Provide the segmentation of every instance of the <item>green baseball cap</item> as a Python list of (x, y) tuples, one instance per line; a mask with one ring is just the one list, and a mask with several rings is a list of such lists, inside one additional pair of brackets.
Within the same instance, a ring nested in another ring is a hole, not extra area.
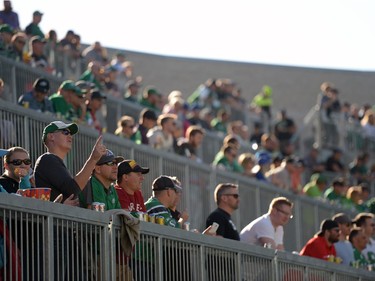
[(1, 33), (5, 32), (11, 34), (15, 33), (14, 32), (13, 28), (8, 24), (1, 24), (0, 27), (0, 31)]
[(61, 121), (53, 121), (44, 128), (42, 139), (44, 143), (48, 134), (59, 130), (68, 129), (71, 133), (72, 136), (78, 132), (78, 125), (74, 123), (67, 124)]
[(63, 90), (72, 91), (79, 95), (83, 95), (83, 93), (81, 89), (77, 86), (75, 85), (74, 81), (70, 80), (66, 80), (62, 82), (59, 88)]

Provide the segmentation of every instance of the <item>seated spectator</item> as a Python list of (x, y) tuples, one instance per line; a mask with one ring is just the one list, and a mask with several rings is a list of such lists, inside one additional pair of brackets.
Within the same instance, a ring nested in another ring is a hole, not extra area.
[(252, 170), (252, 172), (255, 176), (256, 179), (261, 181), (268, 182), (268, 180), (265, 175), (270, 169), (272, 159), (269, 153), (262, 151), (264, 152), (257, 152), (255, 155), (256, 163), (257, 163)]
[(287, 112), (284, 108), (283, 110), (281, 110), (274, 126), (274, 133), (280, 144), (281, 149), (285, 144), (290, 142), (297, 129), (294, 120), (287, 116)]
[(63, 194), (63, 201), (68, 200), (67, 204), (71, 203), (71, 205), (78, 206), (78, 200), (73, 200), (84, 188), (89, 180), (96, 165), (100, 158), (107, 153), (106, 148), (102, 143), (102, 135), (98, 138), (89, 157), (79, 172), (73, 177), (66, 167), (63, 161), (71, 149), (72, 145), (73, 135), (78, 132), (78, 127), (76, 123), (66, 124), (60, 121), (53, 121), (44, 128), (42, 139), (43, 143), (48, 150), (37, 159), (34, 172), (36, 187), (47, 187), (51, 188), (51, 201), (55, 200), (58, 195)]
[(161, 112), (161, 107), (160, 107), (162, 96), (163, 95), (152, 86), (147, 86), (143, 91), (143, 93), (141, 98), (139, 101), (140, 104), (158, 113)]
[(102, 65), (98, 62), (97, 61), (93, 61), (88, 63), (87, 68), (82, 74), (79, 79), (88, 82), (93, 83), (97, 89), (98, 88), (100, 90), (104, 90), (104, 77), (103, 73), (104, 73)]
[(211, 121), (211, 127), (217, 132), (218, 132), (223, 135), (227, 135), (227, 126), (230, 118), (230, 114), (227, 110), (223, 109), (220, 109), (217, 113), (216, 117)]
[(354, 178), (355, 182), (355, 184), (359, 184), (363, 182), (367, 182), (369, 179), (369, 172), (367, 166), (369, 159), (369, 154), (367, 153), (360, 153), (360, 154), (356, 156), (355, 160), (349, 164), (349, 169), (350, 175)]
[(131, 102), (138, 103), (139, 98), (138, 93), (140, 86), (140, 84), (135, 80), (130, 80), (126, 83), (125, 90), (124, 99)]
[(278, 187), (286, 190), (293, 191), (292, 188), (292, 175), (294, 172), (296, 168), (296, 162), (294, 158), (292, 157), (288, 157), (283, 159), (281, 166), (271, 170), (266, 173), (265, 175), (269, 182), (270, 182)]
[(68, 112), (68, 116), (66, 118), (67, 120), (72, 121), (76, 123), (83, 123), (87, 124), (88, 116), (87, 107), (85, 101), (85, 93), (75, 86), (75, 88), (70, 96), (70, 108)]
[(71, 103), (72, 97), (75, 93), (76, 92), (81, 92), (81, 91), (75, 84), (72, 80), (64, 80), (60, 85), (56, 93), (52, 94), (49, 98), (52, 104), (54, 111), (59, 120), (60, 119), (62, 118), (66, 119), (70, 118), (71, 113), (69, 113), (73, 110)]
[(12, 100), (12, 96), (9, 90), (9, 86), (7, 84), (6, 85), (4, 81), (0, 76), (0, 101), (7, 101), (11, 102)]
[(370, 265), (369, 259), (368, 261), (363, 253), (363, 252), (366, 247), (367, 242), (367, 238), (365, 234), (362, 229), (358, 227), (355, 227), (351, 229), (349, 236), (349, 240), (352, 245), (353, 249), (354, 260), (351, 263), (351, 265), (358, 268), (361, 267), (366, 267), (369, 263)]
[(44, 38), (44, 33), (40, 28), (39, 23), (41, 22), (43, 14), (39, 11), (34, 11), (32, 16), (32, 22), (28, 25), (27, 25), (25, 29), (25, 33), (30, 37), (35, 36), (39, 36), (42, 38)]
[(141, 144), (141, 137), (140, 132), (134, 130), (135, 128), (135, 123), (134, 118), (128, 115), (123, 115), (120, 119), (117, 124), (117, 129), (116, 129), (114, 134), (117, 136), (127, 139), (131, 140), (137, 144)]
[(359, 212), (365, 212), (367, 211), (367, 207), (363, 202), (361, 194), (362, 190), (361, 186), (352, 186), (348, 188), (346, 195), (346, 200), (343, 200), (343, 207)]
[(22, 32), (17, 32), (12, 36), (11, 43), (9, 47), (4, 53), (6, 57), (18, 62), (25, 62), (24, 59), (24, 49), (27, 39), (26, 35)]
[(345, 265), (351, 265), (354, 259), (353, 248), (351, 244), (348, 240), (349, 235), (351, 231), (352, 226), (352, 222), (346, 214), (342, 213), (338, 213), (338, 214), (333, 215), (332, 220), (338, 223), (339, 229), (339, 241), (334, 244), (337, 256), (341, 259), (341, 263)]
[(253, 130), (250, 136), (250, 142), (257, 145), (257, 146), (253, 147), (255, 146), (251, 147), (255, 150), (261, 145), (261, 139), (264, 132), (262, 128), (262, 124), (260, 122), (256, 122), (255, 121)]
[(43, 69), (45, 71), (49, 73), (53, 73), (53, 67), (49, 64), (48, 59), (45, 55), (44, 56), (45, 50), (46, 40), (43, 38), (39, 36), (35, 36), (30, 39), (29, 43), (29, 47), (28, 62), (31, 66), (31, 67)]
[(216, 235), (225, 238), (239, 241), (240, 237), (235, 225), (231, 219), (233, 212), (238, 209), (240, 200), (239, 199), (239, 194), (238, 185), (233, 184), (229, 183), (221, 183), (216, 186), (214, 193), (214, 199), (217, 205), (217, 209), (210, 213), (206, 220), (206, 227), (211, 227), (215, 222), (219, 225), (216, 231)]
[(0, 177), (0, 185), (9, 193), (16, 193), (19, 188), (30, 188), (31, 184), (29, 174), (31, 167), (32, 162), (29, 155), (28, 151), (21, 147), (13, 147), (6, 150), (6, 154), (3, 154), (5, 150), (1, 150), (4, 157), (3, 165), (4, 169), (4, 173)]
[(87, 123), (89, 126), (94, 128), (100, 133), (106, 132), (107, 127), (106, 124), (105, 116), (103, 116), (102, 109), (104, 102), (107, 98), (102, 92), (96, 89), (95, 89), (91, 91), (90, 92), (90, 98), (91, 99), (86, 102), (87, 106), (88, 118)]
[[(181, 212), (177, 210), (177, 207), (181, 200), (181, 194), (183, 193), (179, 192), (181, 193), (176, 193), (177, 196), (176, 197), (172, 207), (169, 207), (169, 211), (170, 211), (173, 218), (177, 221), (181, 228), (185, 229), (186, 230), (190, 230), (188, 229), (187, 229), (185, 223), (188, 222), (189, 216), (189, 215), (186, 210), (185, 210)], [(175, 177), (173, 177), (174, 184), (177, 185), (181, 186), (181, 182)]]
[(213, 166), (221, 170), (236, 172), (241, 173), (243, 172), (242, 168), (238, 163), (236, 159), (237, 159), (237, 149), (232, 145), (226, 145), (221, 148), (221, 149), (217, 154), (215, 157), (214, 161), (212, 163)]
[(169, 226), (176, 228), (181, 228), (177, 221), (173, 218), (169, 208), (173, 208), (175, 200), (178, 195), (176, 194), (182, 192), (182, 187), (176, 184), (175, 178), (168, 176), (162, 175), (155, 179), (152, 184), (152, 195), (145, 203), (146, 208), (149, 216), (160, 217), (164, 217), (164, 225)]
[(304, 156), (303, 160), (305, 164), (306, 172), (306, 176), (308, 177), (316, 173), (321, 173), (325, 171), (325, 164), (320, 161), (319, 158), (319, 151), (318, 147), (314, 146), (313, 145), (309, 151), (308, 151), (307, 155)]
[(197, 104), (202, 107), (217, 109), (220, 107), (220, 102), (218, 99), (218, 93), (217, 93), (219, 88), (216, 79), (211, 79), (211, 78), (206, 80), (203, 84), (199, 85), (195, 91), (189, 96), (187, 100), (189, 104), (193, 105)]
[(332, 220), (327, 219), (323, 220), (320, 226), (320, 231), (312, 238), (308, 241), (300, 252), (300, 255), (313, 257), (319, 259), (325, 260), (329, 260), (330, 256), (336, 257), (336, 251), (333, 243), (339, 242), (339, 227), (337, 222)]
[(106, 94), (110, 95), (117, 98), (119, 98), (123, 95), (120, 92), (119, 86), (117, 84), (116, 79), (118, 74), (118, 70), (113, 66), (107, 66), (104, 71), (104, 85)]
[(265, 245), (269, 248), (280, 250), (284, 250), (284, 244), (283, 240), (284, 234), (284, 225), (286, 225), (293, 216), (292, 213), (293, 203), (288, 199), (284, 197), (277, 197), (272, 200), (269, 206), (268, 214), (265, 214), (251, 222), (241, 230), (240, 235), (241, 241), (249, 244), (256, 245), (263, 247)]
[(138, 213), (142, 212), (145, 213), (147, 212), (144, 202), (145, 201), (141, 190), (142, 184), (144, 180), (144, 175), (149, 172), (149, 168), (142, 167), (135, 162), (135, 160), (125, 160), (118, 164), (118, 168), (117, 181), (115, 186), (118, 197), (122, 208), (132, 213), (133, 216), (138, 217)]
[(173, 114), (163, 114), (158, 117), (157, 126), (153, 128), (148, 131), (147, 136), (149, 141), (149, 145), (157, 149), (172, 152), (174, 148), (173, 147), (173, 143), (174, 139), (173, 134), (175, 130), (177, 116)]
[(257, 151), (257, 153), (264, 152), (268, 153), (272, 158), (280, 154), (279, 151), (279, 143), (276, 137), (272, 134), (263, 134), (261, 138), (261, 144)]
[(353, 220), (353, 222), (356, 226), (361, 228), (366, 237), (366, 243), (365, 249), (362, 250), (362, 252), (365, 257), (369, 262), (371, 264), (375, 264), (375, 241), (374, 237), (375, 229), (375, 220), (374, 222), (375, 215), (371, 213), (362, 212), (362, 213), (357, 214)]
[(324, 198), (325, 198), (331, 202), (338, 204), (343, 204), (343, 201), (344, 203), (346, 197), (346, 193), (348, 189), (348, 187), (344, 179), (342, 178), (337, 178), (333, 180), (332, 184), (324, 193)]
[[(211, 127), (211, 123), (214, 117), (213, 111), (209, 108), (204, 108), (200, 111), (199, 116), (199, 120), (196, 124), (196, 125), (200, 125), (203, 129), (211, 131), (214, 129)], [(193, 124), (192, 121), (191, 124)]]
[(82, 191), (79, 196), (80, 206), (84, 208), (92, 209), (92, 203), (94, 202), (105, 203), (105, 210), (117, 209), (121, 209), (121, 207), (117, 193), (113, 184), (117, 178), (118, 168), (117, 164), (125, 159), (120, 156), (115, 156), (112, 151), (107, 149), (106, 154), (102, 156), (96, 164), (91, 176), (88, 181), (86, 185)]
[(6, 52), (11, 46), (12, 37), (14, 33), (13, 29), (10, 25), (6, 24), (1, 24), (0, 22), (0, 55), (2, 55), (6, 53)]
[(26, 108), (32, 109), (41, 112), (49, 112), (54, 113), (52, 102), (48, 99), (48, 95), (50, 90), (50, 84), (48, 80), (44, 78), (39, 78), (34, 81), (32, 90), (20, 96), (19, 101), (18, 99), (18, 104)]
[(179, 142), (178, 141), (177, 148), (175, 151), (178, 154), (194, 160), (198, 162), (201, 162), (202, 160), (198, 158), (197, 151), (197, 149), (201, 146), (204, 136), (205, 132), (204, 131), (201, 127), (197, 126), (190, 126), (187, 130), (185, 136), (185, 138)]
[(104, 66), (108, 61), (108, 56), (107, 51), (98, 40), (91, 45), (86, 48), (82, 51), (82, 56), (86, 62), (87, 63), (94, 62), (94, 61), (99, 63), (100, 65)]
[(341, 149), (337, 148), (336, 148), (332, 150), (332, 154), (328, 158), (326, 161), (326, 171), (334, 172), (339, 173), (343, 173), (345, 172), (345, 168), (343, 163), (342, 161), (342, 157), (343, 153)]
[(255, 176), (252, 171), (252, 170), (256, 164), (255, 154), (254, 156), (253, 154), (248, 152), (249, 153), (243, 153), (238, 156), (238, 162), (241, 167), (242, 167), (243, 171), (243, 175), (250, 177), (255, 177)]
[(365, 136), (366, 137), (373, 140), (375, 139), (375, 116), (373, 111), (371, 110), (367, 110), (364, 116), (361, 121), (362, 130)]
[(157, 118), (156, 114), (153, 110), (146, 108), (144, 108), (141, 112), (139, 118), (139, 120), (137, 130), (141, 135), (141, 142), (142, 144), (146, 144), (148, 145), (149, 143), (147, 135), (148, 131), (156, 126), (157, 120)]
[(316, 173), (311, 176), (310, 181), (305, 185), (303, 189), (303, 193), (308, 196), (313, 198), (322, 199), (323, 197), (324, 192), (327, 186), (327, 181), (326, 177), (320, 174)]

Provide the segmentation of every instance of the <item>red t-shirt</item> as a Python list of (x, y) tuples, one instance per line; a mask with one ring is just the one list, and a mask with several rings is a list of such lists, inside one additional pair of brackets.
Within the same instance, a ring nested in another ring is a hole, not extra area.
[(329, 246), (324, 238), (324, 237), (317, 236), (310, 239), (303, 248), (300, 253), (300, 255), (313, 257), (316, 258), (320, 259), (327, 260), (327, 256), (332, 255), (336, 257), (336, 253), (334, 245)]
[(129, 194), (123, 189), (117, 185), (116, 184), (115, 188), (122, 208), (130, 212), (147, 212), (146, 208), (144, 204), (144, 199), (141, 191), (137, 191), (132, 195)]

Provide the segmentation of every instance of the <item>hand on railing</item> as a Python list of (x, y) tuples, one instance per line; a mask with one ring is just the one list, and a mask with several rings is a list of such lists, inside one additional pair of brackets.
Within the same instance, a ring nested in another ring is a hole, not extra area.
[(62, 203), (66, 205), (78, 207), (79, 206), (79, 202), (78, 198), (75, 198), (74, 200), (74, 194), (72, 194)]

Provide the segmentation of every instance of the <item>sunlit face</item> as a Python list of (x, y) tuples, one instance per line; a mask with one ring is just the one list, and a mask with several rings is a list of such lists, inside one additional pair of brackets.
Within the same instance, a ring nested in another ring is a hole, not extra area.
[(233, 210), (234, 210), (238, 209), (240, 201), (239, 193), (238, 188), (231, 188), (223, 194), (221, 200), (229, 207)]
[(140, 190), (141, 190), (142, 184), (144, 180), (144, 175), (140, 172), (131, 172), (128, 174), (124, 174), (123, 177), (121, 184), (122, 185), (126, 186), (128, 189), (134, 192)]
[(30, 158), (28, 154), (20, 151), (21, 152), (13, 152), (7, 163), (5, 163), (5, 169), (7, 172), (8, 176), (18, 181), (20, 180), (20, 176), (25, 176), (29, 170), (31, 166), (31, 161), (30, 164), (24, 164), (29, 162), (27, 161), (31, 159)]
[(110, 182), (115, 182), (117, 178), (118, 167), (116, 162), (114, 161), (112, 161), (101, 165), (97, 165), (96, 168), (96, 174), (98, 177)]
[(286, 204), (281, 204), (283, 205), (275, 206), (274, 207), (272, 211), (274, 214), (275, 221), (274, 222), (276, 226), (282, 225), (280, 226), (282, 226), (288, 223), (291, 218), (293, 217), (292, 210), (291, 206), (290, 206)]
[(59, 147), (60, 149), (69, 151), (71, 149), (73, 141), (73, 137), (70, 132), (69, 129), (64, 129), (62, 130), (58, 130), (52, 133), (49, 133), (48, 136), (49, 140), (55, 147)]

